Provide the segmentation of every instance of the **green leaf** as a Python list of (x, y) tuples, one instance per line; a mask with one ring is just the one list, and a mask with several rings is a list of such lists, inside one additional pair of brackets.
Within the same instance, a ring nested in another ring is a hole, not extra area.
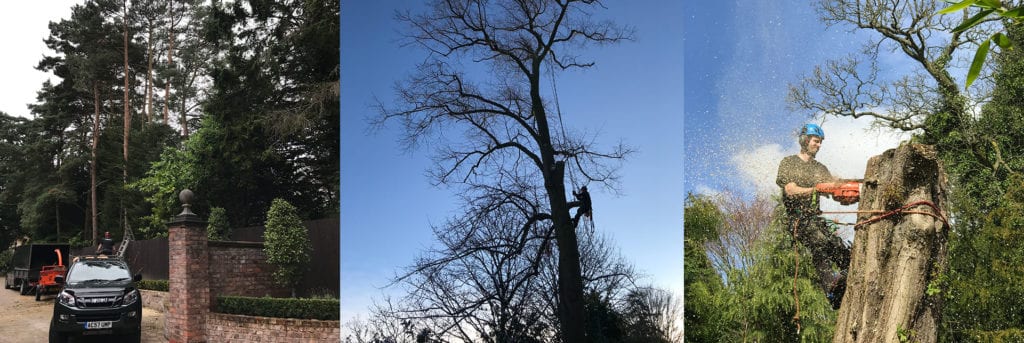
[(979, 47), (977, 51), (967, 75), (965, 89), (969, 87), (978, 76), (982, 67), (988, 52), (991, 41), (991, 38), (983, 42)]
[(1004, 17), (1013, 19), (1014, 18), (1021, 18), (1024, 14), (1024, 7), (1020, 7), (1004, 12), (1000, 13), (1000, 15)]
[(960, 25), (953, 29), (953, 32), (956, 33), (966, 30), (975, 26), (979, 24), (985, 17), (989, 15), (995, 11), (994, 9), (988, 9), (981, 12), (970, 18), (964, 22)]
[(975, 6), (988, 9), (997, 9), (1003, 6), (999, 0), (977, 0), (975, 4)]
[(995, 41), (998, 46), (1002, 49), (1009, 49), (1013, 46), (1010, 44), (1012, 44), (1007, 36), (1001, 32), (992, 35), (991, 40)]
[(943, 9), (938, 12), (940, 14), (947, 14), (959, 11), (975, 3), (975, 0), (965, 0), (958, 3), (954, 3), (953, 5)]

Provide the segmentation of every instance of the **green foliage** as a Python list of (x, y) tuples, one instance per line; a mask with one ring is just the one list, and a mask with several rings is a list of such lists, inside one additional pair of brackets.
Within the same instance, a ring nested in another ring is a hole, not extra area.
[[(144, 237), (157, 237), (166, 236), (166, 222), (182, 211), (181, 205), (178, 196), (183, 189), (195, 189), (204, 175), (200, 169), (201, 162), (197, 156), (197, 152), (207, 150), (212, 137), (218, 137), (221, 129), (216, 122), (204, 120), (202, 127), (185, 141), (182, 148), (178, 148), (172, 145), (166, 146), (160, 154), (158, 159), (150, 163), (144, 177), (130, 184), (128, 188), (145, 194), (144, 200), (150, 207), (149, 214), (141, 217), (143, 222), (138, 228)], [(208, 194), (199, 194), (192, 208), (194, 213), (202, 213), (205, 206), (204, 199), (208, 199)]]
[(144, 218), (145, 224), (138, 229), (144, 236), (153, 237), (166, 233), (166, 222), (179, 212), (181, 207), (177, 196), (181, 190), (188, 188), (194, 183), (194, 160), (188, 152), (188, 143), (184, 150), (171, 147), (167, 147), (160, 156), (160, 160), (153, 162), (145, 177), (131, 184), (131, 188), (148, 194), (145, 198), (146, 202), (152, 205), (151, 214)]
[(902, 343), (911, 341), (915, 335), (914, 330), (908, 330), (901, 325), (898, 325), (897, 330), (897, 337), (898, 341)]
[(693, 240), (698, 243), (703, 243), (710, 239), (718, 236), (719, 228), (724, 222), (723, 215), (714, 203), (705, 196), (688, 194), (684, 208), (684, 235), (689, 239)]
[[(1019, 310), (1024, 307), (1024, 252), (1020, 248), (1024, 243), (1024, 180), (1024, 123), (1024, 110), (1018, 102), (1024, 95), (1024, 52), (1014, 48), (999, 55), (992, 100), (983, 107), (980, 118), (973, 125), (973, 130), (986, 149), (981, 151), (961, 147), (943, 150), (944, 161), (954, 187), (951, 197), (956, 223), (950, 236), (949, 252), (948, 290), (944, 295), (943, 327), (942, 334), (945, 341), (994, 341), (994, 335), (1010, 334), (1006, 330), (1024, 327), (1024, 319)], [(1009, 25), (1007, 36), (1018, 45), (1022, 44), (1022, 25)]]
[(340, 301), (336, 299), (286, 299), (265, 297), (261, 298), (226, 296), (218, 296), (215, 312), (229, 314), (269, 317), (326, 320), (340, 320)]
[[(222, 47), (222, 53), (211, 69), (212, 90), (204, 109), (211, 121), (216, 121), (222, 128), (219, 136), (203, 145), (207, 149), (197, 153), (203, 175), (196, 187), (207, 192), (210, 203), (225, 208), (235, 228), (264, 222), (264, 210), (274, 198), (284, 198), (296, 206), (304, 218), (321, 218), (335, 215), (338, 211), (340, 117), (337, 88), (340, 58), (337, 41), (339, 9), (338, 0), (314, 0), (299, 2), (252, 2), (252, 9), (215, 3), (203, 33), (209, 44)], [(263, 37), (281, 37), (269, 42)], [(283, 16), (294, 20), (279, 20)]]
[[(939, 11), (938, 14), (948, 14), (968, 9), (974, 7), (980, 10), (951, 31), (955, 33), (959, 33), (977, 26), (991, 17), (1001, 17), (1011, 21), (1024, 22), (1023, 7), (1009, 9), (1003, 6), (999, 0), (965, 0), (957, 2), (945, 0), (952, 5)], [(987, 39), (980, 43), (968, 72), (964, 88), (968, 88), (978, 76), (988, 54), (991, 43), (995, 42), (1003, 51), (1011, 49), (1013, 45), (1003, 32), (997, 32)]]
[(292, 287), (294, 296), (296, 287), (307, 268), (310, 260), (311, 246), (306, 229), (294, 206), (282, 199), (274, 199), (272, 204), (267, 214), (266, 229), (264, 233), (265, 251), (268, 257), (268, 262), (277, 266), (278, 268), (273, 275), (276, 282), (283, 286)]
[(716, 228), (722, 225), (721, 214), (713, 204), (699, 196), (690, 195), (684, 211), (684, 224), (687, 229), (684, 241), (685, 299), (685, 342), (794, 341), (822, 342), (831, 340), (835, 321), (835, 313), (821, 289), (817, 285), (817, 274), (813, 266), (809, 250), (799, 245), (799, 277), (795, 280), (799, 297), (801, 330), (798, 335), (795, 320), (796, 310), (793, 293), (795, 263), (792, 240), (785, 227), (781, 205), (773, 214), (774, 219), (751, 253), (753, 264), (746, 269), (727, 270), (724, 276), (715, 272), (701, 242), (714, 237), (708, 234), (718, 232)]
[(165, 291), (163, 292), (169, 291), (169, 284), (168, 280), (142, 280), (137, 283), (137, 287), (140, 289), (159, 291)]
[(7, 249), (0, 252), (0, 274), (4, 275), (11, 270), (14, 250), (10, 249)]
[(1012, 328), (1008, 329), (990, 331), (976, 330), (969, 330), (968, 335), (973, 342), (1006, 343), (1019, 342), (1024, 341), (1024, 330), (1017, 328)]
[(231, 234), (231, 229), (225, 210), (219, 207), (214, 207), (210, 209), (210, 214), (208, 219), (207, 234), (209, 240), (225, 240), (229, 238)]
[(723, 289), (722, 279), (713, 269), (702, 243), (717, 236), (719, 226), (723, 224), (722, 212), (706, 197), (689, 194), (684, 205), (684, 297), (686, 305), (685, 318), (685, 342), (714, 342), (723, 336), (725, 325), (721, 294)]
[(941, 289), (939, 286), (940, 283), (938, 279), (933, 279), (928, 285), (926, 290), (926, 294), (929, 296), (934, 296), (940, 293), (941, 293)]
[(80, 235), (76, 235), (71, 237), (68, 241), (69, 245), (73, 248), (78, 248), (94, 246), (92, 239), (85, 238)]
[(688, 237), (684, 239), (684, 296), (686, 305), (685, 318), (685, 342), (716, 342), (722, 336), (727, 324), (723, 322), (724, 310), (720, 298), (723, 288), (722, 280), (714, 271), (704, 249), (692, 239)]
[[(338, 207), (340, 113), (338, 103), (339, 43), (338, 0), (283, 2), (258, 2), (220, 13), (222, 2), (205, 3), (190, 1), (173, 5), (173, 15), (186, 23), (175, 41), (175, 67), (157, 59), (153, 67), (156, 88), (169, 83), (174, 95), (168, 100), (156, 95), (148, 107), (144, 82), (148, 71), (146, 42), (166, 47), (166, 24), (159, 18), (168, 15), (165, 1), (128, 3), (129, 38), (127, 71), (124, 65), (122, 2), (92, 1), (72, 6), (70, 17), (52, 23), (45, 44), (51, 51), (39, 61), (36, 69), (56, 76), (56, 81), (45, 81), (39, 89), (31, 120), (0, 114), (0, 205), (0, 246), (7, 246), (15, 237), (27, 235), (36, 240), (88, 242), (92, 237), (91, 197), (96, 196), (98, 230), (118, 232), (130, 226), (140, 239), (166, 235), (165, 222), (181, 210), (176, 194), (185, 187), (198, 191), (193, 210), (202, 215), (212, 203), (226, 209), (232, 226), (261, 224), (272, 199), (282, 197), (297, 205), (304, 217), (336, 215)], [(148, 110), (158, 111), (166, 101), (172, 115), (189, 114), (190, 140), (181, 143), (175, 128), (157, 122)], [(123, 87), (126, 76), (135, 84), (130, 87), (128, 161), (124, 161)], [(210, 58), (214, 40), (225, 59)], [(96, 193), (91, 192), (90, 171), (96, 172)], [(201, 31), (221, 31), (217, 40)], [(99, 115), (98, 128), (94, 128), (95, 115)]]
[(793, 319), (797, 314), (793, 292), (796, 263), (791, 238), (785, 229), (781, 208), (775, 212), (775, 219), (765, 234), (765, 240), (754, 249), (755, 263), (748, 271), (734, 271), (730, 273), (726, 299), (723, 306), (729, 310), (724, 314), (730, 323), (726, 341), (741, 341), (744, 337), (757, 341), (799, 341), (822, 342), (831, 340), (835, 322), (835, 313), (817, 282), (817, 274), (813, 266), (810, 251), (799, 244), (799, 272), (796, 281), (796, 290), (799, 298), (801, 331), (797, 333), (796, 323)]

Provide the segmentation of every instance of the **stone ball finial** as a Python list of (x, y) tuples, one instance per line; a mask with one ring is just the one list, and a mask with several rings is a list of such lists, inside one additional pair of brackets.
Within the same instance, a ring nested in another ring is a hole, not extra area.
[(179, 194), (179, 199), (182, 203), (183, 211), (178, 215), (195, 215), (190, 209), (192, 201), (194, 197), (194, 193), (188, 189), (183, 189)]
[(193, 199), (194, 195), (194, 193), (190, 190), (186, 188), (179, 193), (179, 200), (184, 204), (190, 204)]

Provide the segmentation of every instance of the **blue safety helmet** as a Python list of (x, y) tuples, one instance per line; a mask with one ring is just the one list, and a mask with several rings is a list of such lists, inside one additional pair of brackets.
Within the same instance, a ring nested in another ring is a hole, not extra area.
[(803, 136), (819, 136), (822, 140), (825, 138), (824, 133), (820, 126), (812, 123), (808, 123), (801, 128), (800, 135)]

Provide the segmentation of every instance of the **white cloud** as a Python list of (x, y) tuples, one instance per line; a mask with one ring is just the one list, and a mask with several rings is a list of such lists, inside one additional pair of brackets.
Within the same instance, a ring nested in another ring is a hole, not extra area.
[(0, 68), (7, 81), (0, 86), (0, 110), (12, 116), (31, 117), (26, 104), (36, 103), (36, 92), (48, 78), (58, 81), (51, 73), (45, 73), (34, 69), (43, 56), (55, 54), (47, 48), (43, 41), (50, 33), (48, 26), (50, 21), (56, 21), (70, 16), (72, 6), (83, 1), (75, 0), (73, 1), (13, 1), (4, 4), (4, 10), (0, 12), (0, 25), (7, 34), (2, 37), (3, 45), (8, 48), (0, 57)]
[(775, 182), (779, 162), (786, 155), (780, 145), (776, 144), (768, 144), (748, 150), (741, 151), (733, 155), (730, 159), (731, 162), (736, 169), (740, 178), (737, 186), (743, 189), (751, 189), (758, 194), (767, 195), (773, 194), (779, 192), (779, 189)]
[[(873, 156), (878, 155), (889, 149), (896, 148), (900, 142), (910, 138), (910, 134), (903, 132), (895, 132), (883, 129), (870, 129), (870, 119), (854, 119), (850, 117), (842, 117), (840, 118), (829, 118), (822, 125), (826, 138), (818, 154), (817, 159), (828, 167), (833, 175), (843, 178), (863, 178), (868, 159)], [(798, 145), (794, 141), (793, 148), (794, 154), (798, 149)]]

